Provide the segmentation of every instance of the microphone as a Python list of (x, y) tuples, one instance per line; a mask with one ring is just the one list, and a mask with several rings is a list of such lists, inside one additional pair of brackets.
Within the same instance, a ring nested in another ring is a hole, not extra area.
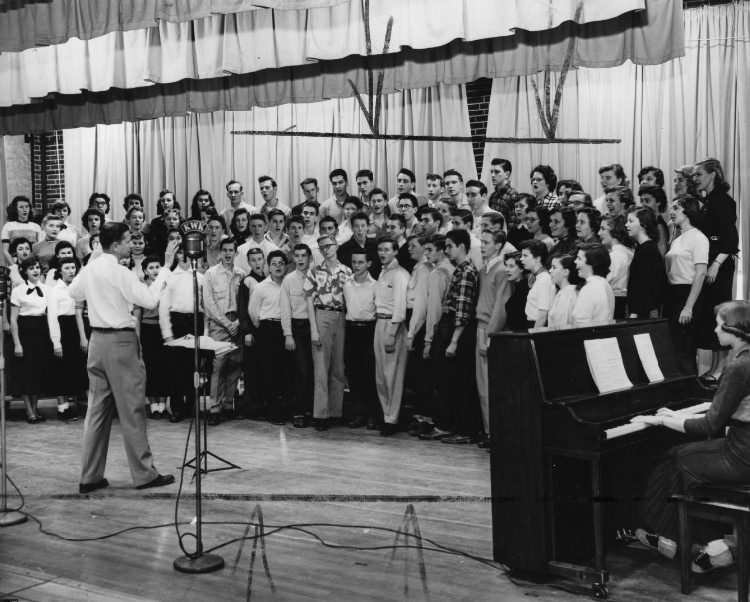
[(184, 252), (187, 258), (196, 260), (203, 257), (205, 252), (205, 245), (207, 225), (200, 220), (189, 220), (180, 225), (179, 229), (181, 233)]

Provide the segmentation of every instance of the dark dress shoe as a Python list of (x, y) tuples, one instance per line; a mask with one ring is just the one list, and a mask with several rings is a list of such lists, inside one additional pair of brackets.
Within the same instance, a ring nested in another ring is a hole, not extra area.
[(104, 478), (99, 481), (92, 483), (79, 483), (79, 494), (87, 494), (94, 491), (99, 489), (106, 488), (109, 484), (106, 478)]
[(434, 426), (430, 431), (420, 434), (419, 438), (423, 440), (439, 440), (445, 437), (452, 436), (452, 433), (448, 431), (444, 431)]
[(372, 418), (369, 418), (367, 422), (366, 429), (369, 430), (378, 430), (379, 426), (376, 420)]
[(353, 420), (349, 422), (348, 427), (351, 428), (360, 428), (365, 425), (365, 421), (362, 417), (358, 416), (356, 416)]
[(284, 425), (285, 423), (284, 419), (283, 418), (278, 416), (273, 416), (275, 417), (271, 417), (268, 419), (271, 424), (278, 425)]
[(466, 435), (455, 434), (455, 435), (444, 437), (440, 440), (444, 443), (449, 444), (463, 444), (476, 443), (476, 438), (472, 436)]
[(209, 413), (207, 420), (207, 424), (211, 426), (216, 426), (220, 424), (222, 420), (221, 415), (218, 413)]
[(313, 421), (316, 431), (325, 431), (329, 429), (330, 427), (328, 419), (313, 419)]
[(182, 417), (180, 413), (176, 411), (172, 412), (172, 413), (169, 418), (169, 422), (172, 423), (178, 423), (182, 421)]
[(308, 426), (304, 416), (297, 415), (299, 416), (293, 416), (293, 426), (296, 428), (304, 428)]
[(395, 424), (384, 423), (380, 431), (380, 436), (391, 436), (396, 434), (398, 429), (397, 425)]
[(486, 449), (490, 447), (490, 441), (489, 436), (485, 435), (485, 436), (481, 438), (477, 444), (477, 446), (481, 449)]
[(164, 417), (161, 411), (154, 411), (150, 413), (149, 418), (153, 420), (160, 420)]
[(43, 417), (39, 415), (34, 415), (36, 416), (27, 417), (26, 421), (30, 424), (34, 424), (39, 423), (44, 421)]
[(174, 483), (175, 479), (173, 475), (161, 475), (161, 474), (149, 482), (135, 487), (139, 490), (164, 486)]

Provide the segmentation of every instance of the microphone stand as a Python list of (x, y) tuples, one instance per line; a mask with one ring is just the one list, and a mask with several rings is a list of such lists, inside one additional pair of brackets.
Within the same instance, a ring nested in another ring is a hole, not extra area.
[[(211, 572), (224, 568), (224, 560), (221, 556), (203, 553), (202, 531), (201, 480), (201, 469), (195, 470), (196, 494), (195, 498), (196, 506), (196, 549), (195, 553), (177, 557), (172, 564), (177, 571), (194, 574)], [(201, 457), (200, 404), (200, 385), (199, 370), (200, 336), (198, 329), (199, 298), (197, 274), (197, 257), (190, 256), (193, 274), (194, 316), (194, 377), (195, 400), (194, 406), (196, 427), (194, 432), (195, 442), (196, 464)]]
[(0, 267), (0, 435), (1, 439), (0, 446), (0, 527), (10, 526), (25, 522), (27, 518), (26, 514), (13, 510), (9, 510), (7, 506), (6, 450), (6, 400), (4, 342), (3, 322), (5, 314), (5, 301), (7, 296), (9, 271), (7, 267)]

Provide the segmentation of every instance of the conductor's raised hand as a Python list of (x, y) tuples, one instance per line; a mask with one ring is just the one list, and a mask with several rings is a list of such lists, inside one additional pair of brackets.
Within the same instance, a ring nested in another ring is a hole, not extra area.
[(172, 240), (168, 242), (165, 252), (165, 266), (171, 266), (174, 260), (179, 243), (177, 240)]

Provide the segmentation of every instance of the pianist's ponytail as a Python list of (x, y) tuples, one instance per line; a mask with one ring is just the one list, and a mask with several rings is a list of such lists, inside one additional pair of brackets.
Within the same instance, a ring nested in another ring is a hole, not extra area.
[(719, 305), (715, 308), (716, 314), (725, 322), (722, 326), (722, 330), (737, 337), (746, 342), (750, 343), (750, 302), (746, 301), (729, 301)]

